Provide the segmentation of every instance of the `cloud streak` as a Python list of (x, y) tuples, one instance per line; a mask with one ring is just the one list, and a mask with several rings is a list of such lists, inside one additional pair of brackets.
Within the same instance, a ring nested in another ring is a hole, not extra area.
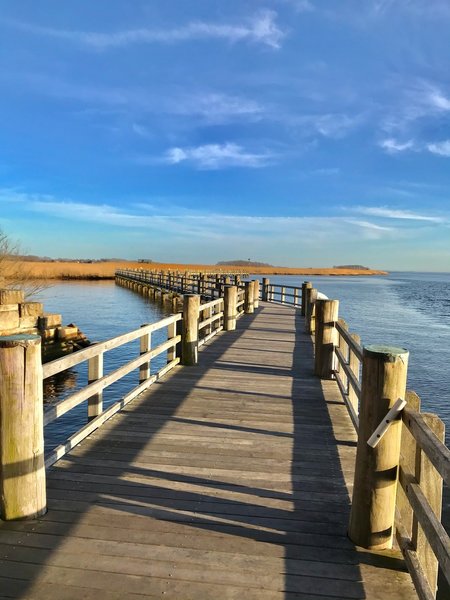
[(438, 223), (442, 223), (446, 221), (442, 217), (430, 216), (425, 215), (408, 210), (391, 208), (386, 206), (378, 207), (368, 207), (358, 206), (349, 209), (361, 214), (377, 217), (392, 219), (403, 220), (421, 221)]
[(284, 34), (276, 23), (277, 12), (269, 10), (262, 10), (244, 22), (231, 24), (200, 21), (193, 21), (179, 27), (168, 29), (159, 29), (141, 28), (107, 33), (64, 30), (45, 27), (27, 23), (6, 22), (10, 25), (27, 32), (73, 43), (89, 49), (98, 50), (105, 50), (125, 47), (138, 44), (153, 44), (158, 43), (171, 44), (197, 40), (216, 39), (233, 43), (242, 42), (250, 42), (264, 45), (274, 49), (280, 48)]
[(229, 143), (222, 144), (210, 144), (187, 148), (176, 147), (170, 148), (165, 154), (162, 160), (167, 164), (172, 165), (176, 165), (184, 162), (189, 163), (202, 170), (215, 170), (233, 167), (261, 168), (269, 165), (273, 159), (273, 155), (268, 153), (251, 153), (247, 151), (241, 146), (235, 143)]

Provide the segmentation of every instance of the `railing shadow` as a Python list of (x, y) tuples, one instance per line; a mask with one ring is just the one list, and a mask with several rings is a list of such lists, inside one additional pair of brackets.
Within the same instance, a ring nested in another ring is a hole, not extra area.
[[(49, 513), (35, 522), (3, 523), (0, 529), (0, 545), (9, 552), (0, 569), (5, 597), (42, 598), (57, 585), (72, 586), (73, 595), (53, 596), (58, 598), (75, 597), (83, 587), (86, 598), (126, 598), (143, 593), (180, 599), (187, 598), (311, 598), (362, 599), (366, 597), (359, 566), (362, 558), (346, 535), (349, 501), (323, 382), (312, 377), (312, 345), (299, 317), (293, 329), (293, 316), (286, 316), (286, 327), (290, 322), (294, 348), (290, 363), (283, 355), (284, 367), (271, 369), (271, 353), (259, 370), (255, 370), (250, 349), (257, 335), (263, 345), (274, 332), (264, 328), (264, 315), (280, 308), (263, 306), (257, 314), (242, 317), (235, 332), (224, 333), (203, 349), (198, 367), (177, 369), (132, 403), (93, 436), (48, 471)], [(214, 421), (209, 415), (186, 417), (177, 414), (189, 397), (202, 399), (218, 391), (222, 394), (224, 415), (238, 398), (261, 403), (256, 426)], [(242, 375), (233, 389), (231, 380), (222, 381), (220, 375), (227, 361), (227, 353), (237, 349), (240, 359), (236, 370)], [(292, 424), (276, 421), (277, 402), (285, 404), (292, 395)], [(268, 376), (273, 381), (274, 394), (261, 390)], [(214, 370), (217, 387), (204, 383)], [(273, 406), (273, 416), (264, 413), (270, 398)], [(281, 469), (288, 461), (291, 465), (285, 478)], [(91, 597), (86, 588), (97, 590)], [(344, 448), (349, 440), (339, 439)]]

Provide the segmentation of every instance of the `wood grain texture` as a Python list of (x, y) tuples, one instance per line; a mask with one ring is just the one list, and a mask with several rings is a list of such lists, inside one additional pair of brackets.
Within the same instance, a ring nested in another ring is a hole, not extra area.
[(415, 592), (402, 560), (394, 553), (375, 554), (354, 547), (346, 535), (356, 440), (354, 430), (336, 383), (313, 377), (313, 347), (298, 310), (262, 303), (255, 313), (240, 317), (235, 331), (222, 332), (200, 349), (198, 365), (176, 368), (122, 410), (48, 470), (49, 512), (35, 523), (4, 523), (0, 528), (0, 586), (6, 597), (42, 599), (88, 598), (97, 600), (121, 598), (218, 599), (280, 600), (415, 599)]

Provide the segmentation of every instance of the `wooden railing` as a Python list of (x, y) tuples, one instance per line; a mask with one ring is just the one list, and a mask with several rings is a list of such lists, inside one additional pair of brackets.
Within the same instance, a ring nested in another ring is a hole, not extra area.
[[(42, 365), (40, 335), (23, 335), (0, 337), (0, 517), (5, 520), (39, 516), (45, 512), (46, 503), (45, 482), (45, 469), (52, 465), (113, 415), (178, 364), (191, 365), (198, 363), (198, 349), (220, 332), (235, 330), (237, 320), (245, 313), (252, 313), (258, 304), (258, 282), (247, 282), (239, 287), (220, 282), (220, 297), (201, 303), (205, 295), (185, 293), (182, 298), (183, 304), (182, 311), (114, 338), (101, 342), (67, 356)], [(87, 363), (88, 381), (86, 386), (53, 405), (43, 408), (43, 385), (45, 380), (81, 363)], [(88, 423), (44, 457), (44, 427), (86, 402)], [(104, 356), (110, 351), (129, 343), (139, 341), (139, 355), (107, 374), (103, 372)], [(103, 409), (103, 390), (134, 371), (139, 371), (139, 383), (117, 401)], [(166, 354), (166, 363), (154, 374), (150, 369), (151, 359)], [(152, 348), (152, 334), (165, 329), (167, 339)], [(132, 272), (129, 280), (139, 287), (145, 274)], [(145, 280), (144, 286), (154, 285)]]
[[(48, 406), (44, 411), (43, 421), (45, 426), (52, 422), (87, 400), (87, 411), (89, 422), (65, 442), (54, 449), (45, 459), (45, 466), (49, 467), (108, 419), (180, 362), (180, 357), (176, 355), (176, 347), (181, 341), (181, 335), (176, 335), (176, 325), (182, 318), (182, 314), (176, 314), (157, 322), (97, 344), (43, 365), (43, 380), (84, 362), (88, 361), (88, 385), (55, 404)], [(140, 340), (140, 356), (132, 359), (106, 375), (103, 374), (103, 361), (105, 353), (135, 340)], [(139, 368), (139, 384), (131, 390), (120, 400), (103, 410), (103, 390)], [(156, 373), (150, 375), (150, 361), (163, 353), (167, 353), (167, 364)], [(151, 348), (151, 334), (167, 327), (167, 340), (155, 348)]]
[[(305, 318), (305, 330), (313, 336), (315, 348), (315, 374), (326, 379), (335, 379), (358, 436), (358, 443), (349, 536), (359, 546), (378, 549), (391, 547), (394, 535), (403, 555), (420, 600), (432, 600), (436, 598), (439, 567), (450, 587), (450, 539), (441, 522), (443, 484), (450, 485), (450, 450), (444, 445), (444, 424), (437, 415), (420, 412), (420, 399), (414, 392), (406, 390), (406, 375), (408, 352), (402, 349), (384, 347), (362, 346), (360, 336), (350, 332), (347, 323), (338, 316), (338, 301), (329, 299), (305, 281), (300, 287), (269, 283), (269, 279), (263, 279), (262, 300), (300, 308)], [(407, 401), (403, 409), (388, 416), (390, 410), (400, 397)], [(380, 440), (374, 449), (366, 443), (375, 431), (381, 431), (374, 436)]]
[[(336, 300), (320, 299), (313, 288), (306, 296), (315, 306), (305, 306), (306, 330), (314, 334), (315, 350), (315, 372), (322, 377), (335, 379), (358, 435), (358, 442), (349, 536), (358, 545), (370, 548), (391, 548), (394, 533), (417, 591), (420, 600), (432, 600), (436, 598), (439, 567), (450, 586), (450, 539), (441, 522), (443, 484), (450, 485), (450, 450), (444, 445), (444, 424), (437, 415), (420, 412), (420, 399), (415, 393), (406, 390), (406, 377), (408, 352), (403, 349), (375, 346), (362, 347), (359, 336), (350, 332), (344, 320), (338, 318), (338, 304)], [(374, 431), (376, 440), (374, 448), (367, 444)], [(331, 360), (325, 349), (329, 350), (330, 344), (333, 349)], [(407, 400), (402, 410), (399, 398)]]
[(116, 271), (116, 279), (121, 278), (143, 284), (155, 286), (162, 289), (181, 294), (191, 293), (213, 298), (218, 298), (223, 296), (224, 286), (233, 284), (239, 286), (245, 274), (240, 272), (230, 273), (223, 272), (213, 273), (185, 273), (161, 271), (157, 272), (140, 269), (123, 269)]

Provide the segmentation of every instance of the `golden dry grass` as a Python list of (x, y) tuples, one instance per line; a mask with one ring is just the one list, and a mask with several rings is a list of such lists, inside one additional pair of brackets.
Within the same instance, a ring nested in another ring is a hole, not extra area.
[(302, 275), (306, 276), (321, 275), (339, 276), (344, 275), (353, 275), (357, 276), (368, 275), (385, 275), (386, 271), (347, 269), (319, 268), (295, 268), (273, 267), (250, 267), (246, 270), (241, 266), (234, 267), (226, 266), (190, 264), (152, 263), (148, 264), (129, 261), (130, 262), (111, 262), (89, 263), (65, 262), (27, 262), (27, 269), (33, 277), (41, 279), (113, 279), (116, 269), (136, 269), (173, 271), (206, 272), (245, 272), (268, 275)]

